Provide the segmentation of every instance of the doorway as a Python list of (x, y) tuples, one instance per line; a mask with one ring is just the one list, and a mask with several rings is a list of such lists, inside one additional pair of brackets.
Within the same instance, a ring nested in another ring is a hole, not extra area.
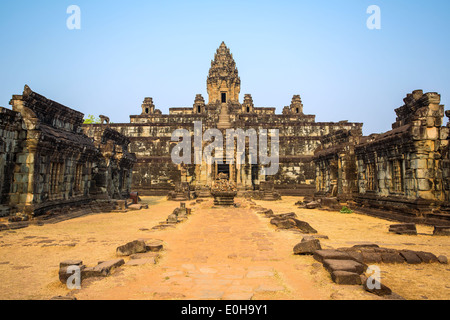
[(225, 93), (221, 93), (221, 101), (222, 103), (226, 103), (227, 101), (227, 94)]

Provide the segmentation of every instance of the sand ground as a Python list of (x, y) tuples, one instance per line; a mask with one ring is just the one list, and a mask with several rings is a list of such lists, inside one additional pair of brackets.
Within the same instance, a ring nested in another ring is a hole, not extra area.
[[(151, 204), (147, 210), (89, 215), (51, 225), (34, 226), (14, 231), (0, 232), (0, 299), (48, 299), (54, 296), (71, 294), (80, 299), (147, 299), (151, 300), (174, 299), (220, 299), (231, 300), (251, 299), (255, 300), (346, 299), (374, 300), (379, 298), (364, 291), (361, 286), (340, 286), (333, 283), (328, 272), (310, 256), (295, 256), (291, 250), (302, 238), (301, 234), (283, 230), (279, 231), (265, 218), (254, 213), (242, 198), (237, 200), (241, 208), (212, 208), (212, 200), (199, 204), (186, 206), (195, 209), (189, 219), (172, 229), (160, 230), (150, 230), (168, 216), (179, 203), (169, 202), (161, 197), (147, 197), (142, 200)], [(358, 214), (343, 214), (327, 211), (298, 209), (294, 204), (300, 198), (284, 197), (283, 201), (271, 202), (255, 201), (261, 206), (273, 209), (275, 213), (295, 212), (301, 220), (307, 221), (322, 235), (326, 235), (330, 239), (321, 239), (322, 248), (340, 248), (370, 242), (389, 248), (425, 251), (450, 257), (450, 242), (448, 237), (431, 237), (433, 227), (418, 225), (419, 236), (403, 236), (388, 233), (388, 226), (393, 222)], [(59, 262), (70, 259), (80, 259), (88, 266), (94, 266), (99, 261), (116, 259), (115, 251), (118, 246), (137, 239), (149, 240), (154, 239), (162, 240), (166, 246), (157, 265), (124, 266), (114, 272), (110, 277), (99, 280), (83, 282), (81, 290), (69, 291), (58, 279)], [(379, 264), (382, 271), (382, 281), (396, 293), (407, 299), (441, 299), (446, 300), (450, 298), (450, 266), (441, 264), (399, 265)]]

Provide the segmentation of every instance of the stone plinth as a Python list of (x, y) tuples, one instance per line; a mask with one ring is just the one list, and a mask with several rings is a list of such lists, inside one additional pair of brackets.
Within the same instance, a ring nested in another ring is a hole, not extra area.
[(214, 205), (225, 206), (233, 206), (234, 204), (234, 198), (236, 197), (237, 193), (237, 192), (233, 191), (235, 192), (212, 192), (211, 194), (213, 195), (214, 199)]

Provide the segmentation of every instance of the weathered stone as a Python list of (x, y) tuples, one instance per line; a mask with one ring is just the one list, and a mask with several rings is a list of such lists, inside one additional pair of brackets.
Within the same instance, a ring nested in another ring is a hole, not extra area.
[(438, 236), (450, 236), (450, 226), (435, 226), (434, 228), (433, 235)]
[(365, 290), (370, 293), (380, 296), (388, 296), (392, 294), (392, 290), (388, 287), (382, 283), (379, 282), (375, 280), (369, 279), (363, 277), (363, 281), (362, 282), (364, 290)]
[(322, 263), (323, 263), (324, 260), (348, 260), (351, 258), (347, 253), (338, 251), (336, 250), (316, 250), (314, 253), (313, 257), (318, 261)]
[(337, 260), (327, 259), (323, 261), (324, 268), (325, 267), (331, 274), (331, 272), (338, 271), (343, 271), (352, 272), (356, 273), (360, 275), (360, 274), (364, 273), (367, 268), (367, 266), (353, 260)]
[(316, 230), (309, 225), (309, 223), (302, 221), (301, 221), (297, 219), (290, 219), (293, 220), (295, 223), (296, 228), (300, 230), (305, 233), (310, 233), (314, 234), (317, 233), (317, 230)]
[(160, 241), (150, 241), (152, 242), (147, 242), (146, 246), (146, 250), (152, 252), (158, 252), (162, 251), (164, 247), (162, 242)]
[(345, 271), (335, 271), (331, 272), (331, 277), (334, 282), (341, 285), (361, 285), (361, 279), (359, 274), (357, 273)]
[(377, 252), (372, 252), (364, 250), (362, 251), (361, 252), (362, 258), (364, 263), (380, 263), (382, 262), (382, 258), (381, 253)]
[(448, 258), (446, 256), (442, 255), (441, 254), (438, 258), (439, 263), (444, 264), (448, 264)]
[(429, 252), (415, 251), (415, 254), (423, 261), (421, 262), (427, 263), (431, 263), (438, 262), (438, 258), (433, 254)]
[(320, 243), (320, 241), (316, 239), (308, 240), (303, 239), (302, 242), (296, 245), (293, 250), (295, 255), (296, 254), (302, 255), (307, 254), (314, 254), (315, 251), (320, 250), (322, 249)]
[(407, 224), (401, 224), (391, 225), (389, 229), (389, 233), (390, 232), (398, 234), (415, 235), (417, 235), (417, 231), (416, 226), (417, 225), (409, 223)]
[(418, 264), (422, 263), (422, 261), (419, 257), (414, 251), (403, 250), (399, 252), (401, 256), (405, 259), (408, 264)]
[(94, 277), (106, 277), (110, 275), (113, 269), (117, 268), (125, 264), (125, 261), (122, 259), (114, 259), (116, 260), (107, 261), (99, 263), (97, 266), (89, 268), (85, 268), (82, 272), (82, 278), (84, 279)]
[(381, 258), (383, 263), (393, 264), (398, 263), (404, 263), (407, 261), (397, 252), (383, 252), (385, 253), (381, 253)]
[(139, 240), (135, 240), (135, 241), (128, 243), (125, 245), (121, 246), (116, 249), (116, 254), (119, 256), (128, 256), (132, 254), (139, 253), (147, 252), (146, 244), (145, 241)]
[(310, 202), (305, 205), (306, 209), (316, 209), (322, 206), (321, 205), (319, 202), (315, 201), (311, 202)]

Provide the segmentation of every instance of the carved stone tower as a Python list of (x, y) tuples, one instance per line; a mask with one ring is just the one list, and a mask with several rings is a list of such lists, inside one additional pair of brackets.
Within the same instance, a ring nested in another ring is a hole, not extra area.
[(209, 104), (213, 104), (217, 102), (222, 103), (226, 103), (230, 102), (235, 103), (239, 103), (240, 84), (241, 84), (236, 65), (232, 55), (223, 41), (215, 55), (214, 59), (211, 63), (211, 67), (209, 71), (209, 75), (207, 81), (207, 90), (209, 97)]

